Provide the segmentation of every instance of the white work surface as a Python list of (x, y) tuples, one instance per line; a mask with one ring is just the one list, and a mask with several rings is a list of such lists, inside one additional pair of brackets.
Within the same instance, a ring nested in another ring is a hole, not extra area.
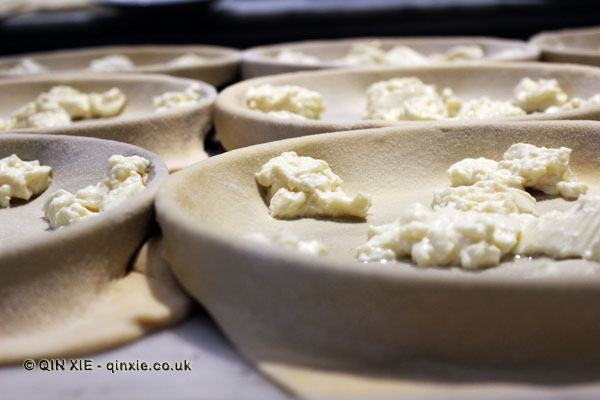
[(238, 399), (282, 400), (291, 398), (268, 381), (242, 359), (206, 314), (200, 311), (182, 323), (170, 329), (162, 330), (123, 347), (97, 354), (72, 359), (93, 359), (93, 365), (119, 361), (145, 361), (149, 364), (167, 361), (172, 363), (185, 360), (190, 360), (192, 371), (117, 371), (113, 374), (104, 368), (90, 371), (69, 371), (69, 362), (67, 358), (66, 371), (40, 371), (36, 365), (35, 371), (27, 372), (22, 365), (0, 368), (0, 398), (5, 399), (106, 399), (221, 399), (225, 400)]

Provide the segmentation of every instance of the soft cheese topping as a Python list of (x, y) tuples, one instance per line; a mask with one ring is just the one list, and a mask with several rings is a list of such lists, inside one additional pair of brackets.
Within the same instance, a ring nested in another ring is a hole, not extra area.
[[(439, 265), (458, 264), (466, 268), (477, 268), (499, 264), (501, 256), (511, 252), (517, 254), (544, 254), (559, 258), (570, 257), (581, 257), (600, 261), (600, 196), (585, 195), (588, 186), (571, 180), (573, 176), (569, 166), (571, 149), (566, 148), (550, 149), (523, 143), (513, 144), (504, 154), (503, 160), (498, 162), (484, 158), (462, 160), (451, 166), (447, 172), (453, 187), (435, 191), (431, 209), (419, 203), (411, 204), (398, 220), (390, 224), (369, 228), (368, 242), (358, 249), (358, 258), (363, 261), (390, 260), (409, 255), (420, 265)], [(536, 218), (536, 200), (524, 190), (528, 187), (569, 198), (578, 198), (577, 204), (565, 212), (554, 211)]]
[(365, 217), (371, 205), (371, 196), (360, 193), (353, 197), (345, 194), (341, 187), (343, 180), (332, 172), (327, 162), (309, 157), (300, 157), (294, 152), (286, 152), (272, 159), (262, 166), (261, 171), (255, 174), (256, 181), (262, 186), (268, 188), (269, 210), (271, 215), (276, 218), (292, 218), (306, 216), (328, 216), (339, 217), (344, 216)]
[[(284, 111), (290, 113), (298, 115), (307, 119), (319, 119), (321, 114), (325, 108), (325, 104), (323, 98), (320, 93), (299, 86), (291, 85), (275, 86), (268, 84), (258, 86), (249, 88), (246, 94), (245, 102), (248, 108), (261, 111), (265, 113), (278, 112)], [(270, 114), (275, 116), (279, 115)]]
[(358, 249), (358, 257), (360, 261), (390, 260), (409, 255), (419, 266), (458, 264), (466, 268), (476, 268), (498, 264), (502, 256), (510, 252), (517, 243), (522, 224), (527, 220), (527, 216), (515, 215), (511, 216), (507, 215), (469, 211), (460, 211), (453, 208), (440, 208), (434, 211), (418, 203), (413, 203), (398, 220), (390, 224), (369, 228), (367, 243)]
[(537, 214), (535, 209), (536, 203), (535, 198), (525, 191), (520, 189), (508, 186), (498, 181), (492, 180), (482, 180), (470, 186), (451, 187), (441, 190), (435, 191), (432, 206), (434, 210), (441, 208), (450, 207), (462, 211), (467, 211), (471, 210), (479, 212), (505, 214), (517, 214), (522, 213)]
[(84, 93), (72, 87), (64, 85), (58, 85), (39, 95), (36, 100), (27, 103), (11, 114), (9, 118), (0, 123), (0, 128), (7, 129), (50, 127), (68, 125), (73, 120), (115, 116), (121, 112), (126, 102), (126, 96), (116, 87), (102, 93)]
[(367, 90), (367, 119), (400, 120), (436, 120), (448, 118), (448, 110), (444, 98), (437, 91), (435, 86), (425, 84), (417, 78), (410, 77), (408, 78), (395, 78), (387, 81), (383, 81), (372, 84)]
[(559, 85), (556, 79), (540, 79), (536, 81), (526, 77), (521, 80), (514, 90), (514, 103), (527, 112), (541, 112), (551, 106), (560, 106), (568, 100), (569, 96)]
[(31, 74), (37, 74), (42, 73), (48, 71), (47, 67), (41, 64), (30, 58), (23, 58), (16, 64), (7, 71), (12, 74), (24, 75)]
[(366, 90), (367, 104), (366, 119), (399, 120), (442, 120), (446, 119), (469, 120), (521, 116), (534, 112), (552, 113), (571, 110), (587, 106), (600, 104), (600, 94), (593, 96), (587, 100), (575, 97), (571, 98), (564, 92), (555, 79), (545, 79), (533, 80), (529, 78), (523, 78), (514, 89), (514, 97), (510, 100), (496, 100), (485, 97), (464, 100), (455, 95), (450, 88), (444, 88), (440, 93), (434, 85), (426, 84), (414, 76), (405, 78), (396, 78), (371, 84)]
[(44, 205), (45, 216), (52, 228), (56, 228), (73, 224), (86, 217), (94, 215), (114, 207), (143, 190), (147, 184), (150, 165), (149, 160), (139, 156), (126, 157), (121, 155), (112, 155), (108, 161), (109, 166), (106, 178), (97, 184), (88, 186), (78, 191), (74, 194), (61, 189), (50, 196)]
[(471, 185), (481, 180), (494, 180), (510, 186), (521, 188), (531, 188), (553, 195), (559, 194), (566, 198), (576, 198), (581, 194), (586, 193), (588, 189), (585, 184), (573, 181), (573, 174), (569, 166), (571, 149), (564, 147), (556, 149), (541, 147), (523, 143), (518, 143), (512, 145), (504, 154), (500, 162), (483, 158), (473, 159), (468, 158), (454, 164), (448, 169), (447, 174), (453, 186)]
[(16, 154), (0, 159), (0, 208), (10, 207), (11, 198), (16, 198), (28, 201), (33, 195), (41, 194), (50, 185), (52, 168), (48, 166), (41, 166), (38, 160), (30, 161), (23, 161)]
[(281, 247), (294, 250), (305, 253), (316, 255), (326, 255), (328, 252), (328, 248), (317, 240), (301, 240), (298, 236), (287, 230), (282, 230), (270, 239), (265, 235), (261, 233), (254, 233), (246, 236), (246, 238), (275, 245)]
[(275, 57), (277, 61), (286, 63), (309, 64), (315, 64), (319, 62), (319, 60), (317, 57), (303, 53), (299, 51), (295, 51), (290, 49), (283, 49), (277, 53)]
[(481, 59), (485, 56), (483, 50), (480, 46), (474, 45), (459, 45), (450, 47), (443, 53), (435, 53), (428, 55), (424, 55), (409, 47), (401, 45), (393, 47), (386, 52), (382, 43), (378, 41), (371, 41), (369, 42), (360, 42), (352, 44), (346, 55), (338, 59), (333, 62), (349, 65), (401, 65), (405, 66), (416, 65), (423, 65), (435, 63), (458, 62), (472, 61)]
[(176, 108), (193, 105), (198, 103), (204, 99), (204, 95), (199, 84), (192, 84), (183, 91), (178, 91), (166, 92), (153, 98), (153, 104), (156, 112), (161, 112)]
[(193, 53), (187, 53), (183, 55), (176, 58), (167, 63), (171, 66), (178, 67), (184, 67), (197, 65), (206, 62), (206, 59), (203, 57)]
[(552, 211), (543, 215), (526, 226), (523, 230), (520, 242), (516, 251), (521, 254), (535, 255), (540, 254), (547, 255), (557, 258), (564, 258), (579, 257), (587, 260), (600, 261), (600, 195), (595, 194), (581, 195), (574, 205), (566, 211)]
[(108, 72), (125, 71), (130, 70), (134, 67), (134, 63), (127, 56), (116, 54), (112, 54), (114, 55), (109, 55), (92, 60), (89, 65), (88, 69), (95, 72)]

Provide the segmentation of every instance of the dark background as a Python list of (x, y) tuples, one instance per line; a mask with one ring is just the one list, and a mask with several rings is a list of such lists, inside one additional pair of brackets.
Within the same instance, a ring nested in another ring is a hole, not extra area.
[[(116, 44), (161, 43), (182, 44), (186, 43), (222, 45), (243, 48), (257, 45), (308, 39), (365, 36), (481, 35), (525, 39), (542, 30), (600, 25), (600, 0), (373, 0), (222, 0), (186, 1), (178, 4), (145, 6), (116, 4), (119, 0), (97, 1), (92, 9), (17, 14), (4, 17), (0, 22), (0, 54), (7, 54), (56, 49)], [(159, 0), (175, 2), (183, 0)]]

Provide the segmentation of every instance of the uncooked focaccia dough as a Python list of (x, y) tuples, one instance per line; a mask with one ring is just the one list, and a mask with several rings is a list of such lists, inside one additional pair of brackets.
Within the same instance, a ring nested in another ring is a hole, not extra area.
[[(121, 278), (113, 281), (93, 296), (91, 301), (82, 305), (74, 304), (73, 309), (81, 310), (68, 318), (49, 322), (45, 329), (31, 332), (11, 334), (3, 333), (0, 337), (0, 365), (10, 363), (22, 363), (24, 359), (80, 356), (87, 355), (132, 341), (156, 329), (177, 323), (189, 315), (194, 303), (182, 289), (172, 274), (169, 265), (162, 259), (162, 241), (160, 237), (152, 237), (143, 245), (133, 261), (131, 271)], [(79, 301), (74, 297), (73, 302)]]
[(269, 213), (276, 218), (291, 218), (311, 216), (352, 217), (365, 218), (372, 204), (370, 195), (359, 193), (353, 197), (345, 194), (341, 187), (343, 182), (341, 178), (332, 172), (327, 162), (309, 157), (300, 157), (294, 152), (284, 152), (280, 156), (273, 158), (263, 165), (260, 171), (255, 174), (256, 181), (262, 186), (267, 188), (269, 201)]

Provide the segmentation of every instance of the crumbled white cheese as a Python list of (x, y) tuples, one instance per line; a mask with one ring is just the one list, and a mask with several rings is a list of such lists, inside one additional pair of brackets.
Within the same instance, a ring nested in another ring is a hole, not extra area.
[(427, 85), (417, 78), (413, 77), (408, 78), (396, 78), (386, 81), (377, 82), (369, 86), (367, 90), (367, 110), (366, 119), (398, 120), (438, 120), (448, 118), (448, 113), (444, 99), (437, 91), (435, 85)]
[(514, 104), (529, 113), (534, 112), (542, 112), (552, 106), (560, 106), (567, 102), (569, 96), (559, 85), (556, 79), (541, 79), (535, 80), (527, 77), (522, 79), (514, 89)]
[(476, 99), (472, 99), (464, 102), (460, 110), (456, 115), (457, 119), (473, 120), (494, 118), (516, 116), (526, 115), (525, 111), (507, 101), (492, 100), (486, 97)]
[(484, 58), (484, 54), (483, 50), (480, 46), (476, 45), (458, 45), (448, 48), (443, 54), (435, 53), (430, 55), (429, 57), (432, 61), (437, 62), (461, 62), (479, 60)]
[(8, 73), (22, 75), (43, 73), (48, 71), (47, 67), (41, 64), (30, 58), (23, 58), (13, 66), (7, 71)]
[(259, 172), (255, 174), (256, 181), (262, 186), (268, 188), (269, 211), (274, 218), (291, 218), (307, 216), (328, 216), (339, 217), (348, 216), (365, 218), (371, 205), (371, 196), (360, 193), (353, 197), (345, 194), (341, 187), (343, 182), (341, 178), (332, 172), (327, 162), (309, 157), (300, 157), (294, 152), (285, 152), (264, 164)]
[(385, 64), (395, 65), (412, 66), (426, 65), (431, 63), (431, 60), (427, 57), (407, 46), (396, 46), (386, 52), (383, 58)]
[(516, 246), (523, 223), (534, 217), (526, 215), (507, 215), (469, 211), (460, 211), (453, 208), (440, 208), (434, 211), (419, 203), (414, 203), (409, 206), (398, 220), (390, 224), (369, 228), (367, 243), (358, 248), (358, 260), (366, 261), (392, 260), (409, 255), (420, 266), (458, 264), (465, 268), (480, 268), (498, 264), (502, 256), (509, 253)]
[(201, 87), (197, 84), (192, 84), (183, 91), (175, 92), (177, 91), (167, 92), (153, 98), (153, 104), (156, 112), (163, 112), (175, 108), (194, 105), (202, 101), (204, 97)]
[(89, 65), (88, 69), (95, 72), (108, 72), (125, 71), (130, 70), (134, 67), (134, 63), (127, 56), (116, 54), (112, 54), (114, 55), (109, 55), (92, 60)]
[(392, 48), (386, 52), (382, 43), (378, 41), (370, 41), (353, 43), (347, 53), (342, 57), (335, 60), (333, 62), (349, 65), (425, 65), (433, 63), (461, 62), (479, 60), (484, 57), (483, 49), (477, 45), (462, 45), (452, 46), (443, 53), (435, 53), (428, 55), (424, 55), (407, 46), (400, 45)]
[(168, 65), (175, 67), (183, 67), (194, 66), (206, 62), (206, 58), (193, 53), (187, 53), (174, 59), (168, 62)]
[(108, 161), (109, 166), (106, 178), (97, 184), (88, 186), (78, 191), (74, 194), (61, 189), (50, 196), (44, 206), (45, 216), (52, 228), (56, 228), (73, 224), (86, 217), (94, 215), (114, 207), (143, 190), (147, 186), (150, 164), (149, 160), (139, 156), (126, 157), (121, 155), (112, 155)]
[(341, 58), (334, 60), (334, 62), (349, 65), (366, 65), (381, 64), (384, 62), (386, 53), (382, 46), (381, 42), (377, 41), (371, 41), (369, 42), (360, 42), (352, 43), (347, 53)]
[(545, 214), (528, 224), (523, 230), (519, 244), (516, 250), (518, 253), (532, 255), (541, 254), (559, 258), (579, 257), (589, 260), (600, 261), (600, 195), (594, 194), (580, 196), (574, 205), (564, 212), (554, 210)]
[(397, 120), (434, 120), (457, 119), (480, 119), (524, 115), (524, 111), (507, 101), (495, 101), (485, 97), (464, 101), (457, 97), (450, 88), (444, 88), (440, 93), (435, 86), (426, 84), (416, 77), (408, 77), (406, 78), (395, 78), (385, 81), (381, 81), (374, 83), (367, 88), (367, 106), (366, 119)]
[(41, 193), (49, 186), (51, 179), (52, 168), (48, 166), (41, 166), (38, 160), (30, 161), (23, 161), (17, 155), (13, 154), (11, 156), (0, 159), (0, 208), (10, 207), (11, 198), (16, 198), (28, 201), (34, 195)]
[(492, 180), (483, 180), (469, 186), (450, 187), (442, 190), (435, 191), (431, 207), (435, 210), (440, 208), (449, 207), (462, 211), (467, 211), (471, 210), (479, 212), (505, 214), (517, 214), (521, 213), (536, 214), (535, 208), (536, 204), (535, 198), (525, 191), (518, 188), (510, 187), (500, 182)]
[(275, 59), (280, 62), (288, 63), (305, 64), (315, 64), (319, 62), (319, 60), (317, 57), (303, 53), (299, 51), (295, 51), (290, 49), (284, 49), (276, 53)]
[(326, 255), (328, 252), (328, 248), (317, 240), (301, 240), (298, 236), (287, 230), (282, 230), (270, 239), (265, 235), (261, 233), (255, 233), (245, 236), (246, 238), (259, 241), (265, 243), (273, 244), (280, 247), (296, 250), (300, 252), (316, 255)]
[(268, 84), (264, 84), (259, 86), (249, 88), (246, 94), (245, 102), (248, 108), (268, 113), (275, 111), (285, 111), (302, 116), (308, 119), (319, 119), (321, 114), (325, 108), (325, 104), (323, 98), (320, 93), (298, 86), (293, 85), (275, 86)]
[[(521, 185), (526, 188), (529, 187), (553, 195), (559, 194), (564, 197), (569, 198), (575, 198), (582, 194), (587, 192), (587, 186), (581, 183), (572, 182), (573, 174), (569, 166), (571, 149), (564, 147), (556, 149), (545, 148), (523, 143), (518, 143), (513, 145), (503, 154), (503, 160), (499, 162), (499, 168), (510, 171), (513, 175), (521, 177), (522, 180)], [(569, 182), (569, 185), (560, 184), (564, 182)]]
[(126, 104), (126, 96), (116, 87), (102, 93), (91, 93), (87, 94), (68, 86), (58, 85), (39, 95), (36, 100), (27, 103), (14, 112), (4, 123), (4, 129), (51, 127), (69, 125), (73, 120), (115, 116), (120, 113)]
[(559, 194), (566, 198), (575, 198), (587, 192), (588, 188), (585, 184), (573, 181), (573, 174), (569, 166), (571, 149), (564, 147), (553, 149), (522, 143), (512, 145), (503, 155), (503, 160), (499, 162), (483, 158), (462, 160), (454, 164), (448, 169), (447, 174), (453, 186), (470, 185), (483, 180), (494, 180), (513, 187), (522, 188), (530, 188), (542, 191), (548, 194), (555, 195)]
[[(600, 195), (585, 195), (587, 185), (571, 181), (572, 175), (569, 165), (571, 149), (566, 148), (550, 149), (522, 143), (512, 145), (505, 153), (502, 161), (498, 162), (484, 158), (462, 160), (449, 167), (447, 174), (454, 186), (434, 192), (431, 209), (417, 203), (411, 204), (398, 220), (390, 224), (370, 228), (367, 243), (359, 247), (357, 255), (361, 261), (391, 260), (410, 255), (418, 265), (442, 265), (457, 264), (466, 268), (477, 268), (499, 264), (501, 256), (510, 252), (517, 254), (544, 254), (560, 258), (569, 257), (580, 257), (600, 261)], [(576, 206), (564, 212), (554, 211), (537, 218), (536, 200), (524, 190), (526, 186), (568, 198), (578, 198)]]

